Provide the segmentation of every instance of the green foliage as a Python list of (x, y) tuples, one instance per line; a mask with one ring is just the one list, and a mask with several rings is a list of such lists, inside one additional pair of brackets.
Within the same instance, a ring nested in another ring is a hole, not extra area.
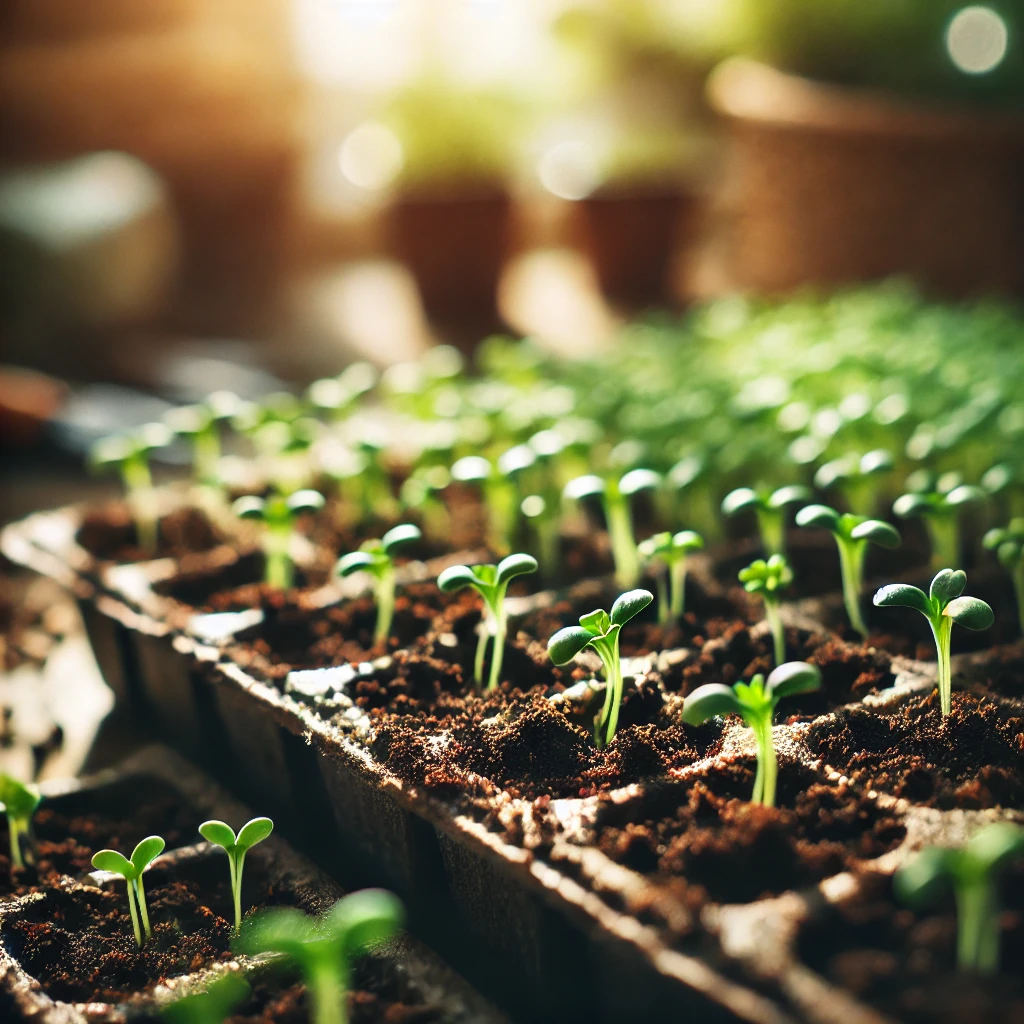
[(241, 925), (241, 898), (242, 876), (245, 856), (249, 849), (266, 839), (272, 833), (274, 826), (273, 821), (266, 817), (258, 817), (247, 822), (238, 832), (237, 836), (227, 823), (217, 820), (209, 820), (199, 825), (199, 832), (208, 841), (224, 849), (228, 857), (235, 916), (235, 927), (236, 933)]
[(893, 513), (900, 518), (920, 517), (924, 519), (932, 542), (932, 561), (934, 569), (960, 561), (959, 517), (965, 507), (983, 500), (987, 496), (981, 487), (962, 484), (959, 474), (947, 473), (937, 477), (932, 473), (918, 472), (907, 479), (908, 492), (898, 497), (893, 505)]
[(785, 661), (785, 649), (784, 628), (779, 611), (780, 591), (789, 586), (793, 579), (793, 573), (784, 555), (774, 554), (767, 560), (757, 559), (738, 573), (738, 579), (744, 586), (746, 592), (760, 595), (764, 603), (766, 616), (773, 639), (774, 655), (777, 667)]
[(788, 485), (772, 491), (763, 489), (756, 491), (748, 486), (732, 490), (722, 501), (721, 512), (730, 518), (752, 510), (756, 515), (763, 545), (769, 555), (782, 554), (785, 548), (786, 515), (789, 508), (807, 501), (811, 496), (810, 490), (804, 485)]
[(323, 495), (312, 489), (303, 489), (287, 495), (273, 494), (265, 499), (257, 496), (247, 496), (237, 499), (232, 506), (235, 516), (260, 522), (264, 525), (263, 545), (266, 561), (265, 582), (276, 589), (285, 590), (291, 587), (294, 574), (292, 558), (293, 533), (298, 517), (320, 510), (326, 504)]
[(237, 1006), (248, 997), (251, 990), (249, 983), (238, 972), (229, 970), (208, 985), (205, 990), (181, 997), (161, 1010), (160, 1018), (168, 1024), (222, 1024)]
[(193, 475), (198, 483), (211, 487), (220, 487), (218, 465), (221, 453), (220, 436), (220, 426), (231, 421), (240, 411), (242, 403), (237, 395), (227, 391), (219, 391), (211, 394), (201, 403), (177, 407), (169, 411), (164, 417), (164, 424), (177, 436), (186, 438), (191, 442), (193, 454)]
[(1017, 603), (1018, 615), (1022, 633), (1024, 633), (1024, 518), (1015, 516), (1005, 528), (993, 528), (986, 533), (983, 539), (984, 548), (994, 551), (1000, 563), (1011, 575), (1014, 585)]
[(595, 736), (598, 747), (603, 747), (610, 743), (615, 735), (624, 686), (619, 650), (619, 635), (624, 625), (653, 601), (653, 596), (648, 590), (636, 589), (618, 596), (609, 613), (599, 609), (580, 617), (578, 627), (566, 627), (553, 634), (548, 643), (548, 653), (555, 665), (565, 665), (586, 648), (592, 648), (601, 659), (606, 680), (605, 701), (599, 716), (595, 720)]
[(129, 906), (135, 939), (138, 946), (151, 937), (151, 930), (142, 877), (144, 871), (163, 850), (165, 846), (164, 838), (151, 836), (139, 841), (130, 858), (114, 850), (106, 849), (97, 852), (92, 859), (92, 866), (97, 869), (120, 875), (126, 880)]
[(878, 506), (877, 489), (880, 480), (891, 473), (895, 464), (892, 454), (884, 449), (876, 449), (859, 456), (852, 452), (822, 464), (815, 473), (814, 480), (815, 486), (823, 490), (834, 488), (842, 494), (850, 512), (868, 519)]
[(675, 533), (663, 532), (655, 535), (640, 543), (638, 550), (644, 564), (659, 562), (666, 567), (670, 585), (666, 588), (665, 573), (658, 573), (657, 580), (659, 593), (658, 608), (659, 622), (666, 623), (683, 615), (685, 610), (685, 587), (687, 558), (690, 553), (704, 548), (704, 540), (699, 534), (691, 530), (683, 530)]
[(801, 662), (779, 664), (765, 680), (761, 674), (755, 675), (750, 683), (738, 682), (732, 687), (716, 683), (701, 685), (685, 698), (682, 715), (683, 723), (698, 726), (713, 717), (736, 713), (753, 729), (758, 751), (758, 764), (752, 801), (774, 807), (777, 776), (777, 763), (772, 734), (772, 722), (776, 705), (783, 698), (817, 690), (821, 685), (821, 674), (816, 666)]
[(0, 774), (0, 809), (6, 814), (9, 834), (11, 863), (13, 868), (24, 868), (27, 859), (31, 864), (35, 856), (32, 847), (31, 820), (42, 798), (36, 786), (24, 784), (7, 774)]

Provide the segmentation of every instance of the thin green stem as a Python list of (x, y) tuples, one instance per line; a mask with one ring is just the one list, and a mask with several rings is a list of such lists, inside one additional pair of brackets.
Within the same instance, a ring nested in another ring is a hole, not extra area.
[(783, 554), (785, 549), (785, 513), (783, 509), (765, 508), (758, 508), (756, 512), (762, 543), (768, 555)]
[(860, 606), (860, 596), (862, 588), (864, 558), (866, 551), (866, 540), (852, 540), (837, 536), (837, 543), (839, 551), (844, 601), (851, 625), (863, 638), (867, 639), (868, 631)]
[(219, 481), (217, 470), (220, 457), (220, 441), (216, 425), (212, 425), (196, 434), (193, 443), (193, 466), (195, 478), (200, 482), (207, 485), (216, 486)]
[(134, 881), (136, 892), (136, 896), (142, 921), (144, 934), (146, 939), (151, 938), (151, 930), (146, 899), (144, 891), (142, 875), (140, 874)]
[(16, 868), (22, 868), (25, 866), (21, 848), (21, 840), (22, 830), (19, 822), (13, 815), (8, 812), (8, 823), (10, 850), (12, 865)]
[(611, 684), (613, 688), (612, 703), (606, 729), (605, 746), (614, 739), (617, 730), (617, 726), (623, 695), (624, 684), (618, 642), (618, 633), (611, 646), (610, 661), (612, 669), (612, 675)]
[(939, 614), (935, 619), (928, 618), (934, 636), (937, 652), (937, 683), (940, 695), (941, 713), (943, 717), (948, 716), (951, 712), (951, 637), (953, 620), (947, 616)]
[(670, 603), (668, 581), (666, 577), (666, 571), (660, 567), (656, 577), (658, 620), (659, 624), (665, 625), (671, 621), (672, 615), (672, 611)]
[(502, 478), (489, 481), (484, 488), (488, 517), (488, 545), (495, 554), (503, 556), (511, 552), (511, 540), (515, 526), (516, 504), (517, 492), (509, 479)]
[(505, 624), (499, 623), (494, 634), (491, 666), (487, 690), (495, 690), (499, 684), (507, 631)]
[(549, 581), (558, 579), (560, 558), (559, 549), (559, 524), (556, 518), (545, 515), (534, 520), (541, 571), (545, 579)]
[(490, 631), (488, 627), (488, 622), (485, 616), (478, 627), (478, 637), (476, 651), (474, 661), (474, 680), (475, 684), (478, 689), (482, 686), (483, 676), (483, 667), (487, 644), (490, 637)]
[(606, 682), (605, 697), (602, 709), (595, 723), (595, 740), (599, 748), (606, 746), (614, 736), (617, 725), (618, 713), (618, 705), (621, 700), (621, 670), (619, 662), (617, 639), (614, 645), (604, 640), (593, 645), (601, 659)]
[(385, 644), (390, 634), (395, 606), (395, 574), (393, 568), (389, 565), (382, 569), (376, 585), (377, 617), (374, 638), (375, 647)]
[(286, 590), (291, 587), (293, 580), (293, 566), (290, 553), (291, 523), (267, 523), (264, 546), (265, 558), (265, 580), (268, 585), (279, 590)]
[(757, 763), (753, 791), (750, 802), (757, 804), (763, 803), (764, 795), (764, 784), (765, 764), (763, 736), (759, 725), (755, 723), (752, 727), (757, 747)]
[(959, 523), (955, 512), (947, 511), (938, 511), (925, 517), (932, 548), (931, 561), (932, 567), (937, 571), (943, 568), (959, 565)]
[(1016, 597), (1019, 623), (1022, 635), (1024, 632), (1024, 557), (1015, 566), (1012, 573), (1013, 583)]
[(618, 494), (606, 493), (604, 503), (606, 519), (615, 567), (615, 578), (618, 585), (624, 589), (630, 589), (636, 586), (640, 575), (640, 566), (628, 499)]
[(769, 710), (765, 720), (762, 724), (759, 740), (759, 762), (763, 762), (763, 775), (762, 802), (765, 806), (774, 807), (775, 803), (777, 776), (777, 759), (774, 747), (772, 728), (771, 711)]
[(312, 1004), (311, 1020), (312, 1024), (347, 1024), (346, 988), (344, 981), (346, 970), (345, 964), (332, 955), (333, 950), (319, 954), (308, 967), (306, 980)]
[(961, 970), (990, 975), (998, 971), (1000, 938), (998, 907), (994, 886), (990, 878), (982, 878), (960, 884), (956, 890), (958, 925), (957, 955), (958, 965)]
[(671, 616), (678, 621), (685, 613), (685, 589), (687, 569), (686, 558), (682, 556), (670, 565), (671, 593)]
[(156, 552), (158, 543), (158, 517), (156, 509), (156, 501), (150, 469), (145, 455), (134, 455), (125, 460), (121, 468), (122, 477), (135, 524), (139, 545), (147, 553), (152, 554)]
[(784, 628), (779, 609), (777, 599), (766, 595), (764, 599), (765, 613), (773, 641), (774, 657), (776, 666), (782, 665), (785, 660), (785, 641)]
[(139, 919), (135, 904), (135, 883), (133, 879), (126, 879), (128, 900), (134, 935), (137, 946), (141, 948), (143, 944), (142, 932), (140, 928)]

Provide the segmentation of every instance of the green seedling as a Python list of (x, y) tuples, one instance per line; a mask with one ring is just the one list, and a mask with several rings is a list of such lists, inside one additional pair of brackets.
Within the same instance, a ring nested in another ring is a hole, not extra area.
[(158, 510), (149, 462), (152, 452), (171, 443), (174, 435), (164, 423), (150, 423), (132, 432), (100, 439), (92, 447), (89, 454), (89, 463), (94, 470), (116, 469), (120, 474), (134, 522), (140, 547), (149, 554), (156, 553), (158, 540)]
[(639, 545), (640, 557), (646, 563), (661, 562), (666, 571), (657, 573), (658, 603), (658, 619), (663, 624), (681, 618), (685, 610), (685, 586), (688, 555), (704, 548), (703, 538), (691, 529), (675, 533), (663, 532), (650, 537)]
[(786, 514), (789, 507), (806, 502), (811, 496), (810, 490), (802, 485), (788, 485), (772, 491), (744, 487), (733, 490), (722, 501), (721, 510), (724, 515), (731, 517), (753, 510), (756, 516), (763, 547), (769, 555), (781, 554), (785, 551)]
[(834, 488), (841, 493), (850, 512), (866, 519), (876, 510), (879, 480), (894, 469), (894, 461), (891, 453), (883, 449), (876, 449), (859, 456), (851, 452), (821, 465), (814, 476), (814, 485), (823, 491)]
[(541, 494), (533, 494), (525, 497), (521, 502), (520, 512), (535, 536), (535, 546), (544, 577), (547, 581), (557, 577), (560, 558), (559, 543), (559, 520), (556, 506), (552, 506)]
[(6, 815), (8, 824), (11, 863), (14, 868), (22, 868), (34, 859), (31, 842), (31, 824), (32, 818), (42, 798), (35, 786), (23, 784), (9, 775), (0, 774), (0, 807)]
[(964, 508), (985, 498), (985, 491), (980, 487), (961, 483), (959, 474), (947, 473), (937, 478), (928, 472), (913, 473), (907, 480), (908, 492), (898, 497), (893, 504), (893, 513), (900, 518), (920, 517), (924, 520), (931, 541), (933, 569), (960, 562), (960, 536), (959, 519)]
[(510, 551), (515, 534), (519, 510), (517, 479), (534, 464), (536, 457), (532, 449), (525, 445), (518, 445), (501, 454), (496, 464), (481, 456), (466, 456), (456, 461), (451, 468), (451, 479), (457, 482), (474, 485), (479, 488), (487, 509), (488, 523), (487, 545), (497, 554), (504, 554)]
[(488, 639), (493, 637), (493, 651), (487, 690), (494, 690), (499, 683), (507, 629), (507, 613), (504, 606), (505, 596), (510, 582), (518, 576), (537, 572), (538, 562), (529, 554), (517, 553), (508, 556), (496, 565), (486, 564), (470, 567), (463, 565), (451, 566), (438, 575), (437, 584), (443, 592), (452, 592), (468, 586), (478, 591), (484, 601), (484, 620), (479, 631), (477, 647), (474, 662), (474, 680), (478, 688), (482, 685), (484, 661)]
[(1007, 527), (990, 529), (983, 539), (984, 548), (995, 551), (1000, 563), (1011, 575), (1016, 596), (1018, 615), (1021, 630), (1024, 634), (1024, 518), (1017, 517), (1011, 520)]
[(952, 627), (955, 622), (973, 631), (989, 628), (994, 620), (993, 609), (985, 602), (976, 598), (961, 596), (966, 585), (966, 575), (962, 570), (942, 569), (933, 579), (928, 596), (919, 588), (906, 584), (893, 584), (882, 587), (874, 596), (874, 605), (881, 607), (903, 607), (915, 609), (925, 616), (933, 633), (937, 651), (937, 672), (942, 716), (948, 716), (951, 710), (951, 677), (950, 656)]
[(393, 557), (396, 551), (403, 546), (421, 540), (421, 531), (415, 525), (406, 524), (397, 526), (386, 532), (382, 538), (365, 541), (358, 551), (344, 555), (335, 563), (334, 572), (343, 578), (359, 571), (367, 572), (373, 577), (377, 609), (377, 618), (374, 636), (375, 645), (385, 644), (389, 636), (395, 608), (395, 568)]
[(235, 931), (239, 930), (242, 918), (241, 907), (242, 875), (245, 857), (249, 849), (266, 839), (273, 832), (274, 822), (268, 817), (257, 817), (244, 824), (237, 834), (224, 822), (217, 820), (209, 820), (199, 826), (199, 832), (208, 841), (224, 849), (228, 857), (235, 916)]
[(888, 523), (852, 513), (841, 514), (829, 507), (822, 505), (809, 505), (797, 512), (795, 522), (802, 527), (819, 527), (829, 530), (835, 538), (839, 552), (845, 605), (852, 627), (866, 639), (868, 632), (860, 606), (860, 597), (863, 584), (863, 567), (868, 544), (874, 544), (887, 549), (895, 549), (902, 542), (898, 531)]
[(164, 1007), (159, 1018), (169, 1024), (222, 1024), (249, 995), (251, 991), (249, 983), (236, 971), (228, 971), (210, 984), (205, 990), (184, 996)]
[(915, 909), (932, 906), (952, 888), (957, 908), (957, 961), (960, 970), (985, 975), (995, 974), (999, 970), (1000, 948), (1000, 904), (998, 890), (999, 875), (1011, 862), (1024, 856), (1024, 828), (1008, 822), (996, 822), (983, 828), (972, 836), (961, 849), (927, 847), (898, 869), (893, 878), (894, 893), (901, 902)]
[(653, 596), (648, 590), (636, 589), (620, 595), (612, 605), (610, 612), (599, 609), (580, 617), (578, 626), (565, 627), (554, 634), (548, 642), (548, 652), (554, 665), (565, 665), (588, 646), (601, 658), (606, 684), (604, 704), (600, 713), (595, 720), (595, 739), (598, 747), (606, 747), (615, 736), (623, 694), (623, 678), (619, 649), (619, 636), (622, 628), (653, 601)]
[(325, 378), (314, 381), (306, 390), (306, 399), (309, 404), (328, 419), (338, 421), (347, 417), (354, 409), (362, 397), (375, 386), (378, 378), (377, 370), (370, 363), (358, 362), (349, 365), (342, 373), (335, 377)]
[(661, 475), (649, 469), (640, 468), (629, 471), (617, 479), (588, 474), (569, 481), (563, 490), (564, 499), (578, 501), (587, 497), (597, 497), (602, 502), (615, 566), (615, 578), (618, 585), (625, 588), (634, 587), (640, 578), (640, 558), (635, 537), (630, 499), (638, 493), (658, 488), (662, 481)]
[(768, 560), (758, 559), (740, 571), (738, 577), (747, 592), (760, 594), (764, 603), (766, 617), (773, 640), (775, 662), (778, 667), (783, 663), (785, 656), (785, 646), (784, 629), (779, 609), (780, 591), (784, 589), (792, 582), (793, 574), (784, 555), (774, 554)]
[(399, 495), (401, 507), (417, 512), (422, 521), (424, 530), (427, 536), (436, 541), (447, 540), (450, 534), (451, 517), (441, 495), (451, 482), (450, 472), (446, 466), (438, 465), (428, 465), (416, 469), (402, 484)]
[(299, 516), (322, 509), (326, 501), (318, 491), (306, 489), (293, 492), (286, 497), (279, 494), (273, 494), (265, 499), (257, 496), (246, 496), (235, 501), (232, 507), (235, 514), (240, 518), (257, 520), (264, 524), (263, 543), (266, 564), (265, 571), (265, 582), (274, 589), (285, 590), (292, 586), (294, 574), (292, 555), (294, 529)]
[(403, 908), (397, 897), (383, 890), (368, 889), (346, 895), (318, 920), (295, 908), (277, 908), (263, 911), (248, 920), (235, 944), (237, 951), (244, 954), (277, 953), (292, 959), (302, 972), (310, 998), (312, 1024), (347, 1024), (346, 1004), (352, 963), (358, 957), (391, 937), (401, 928), (404, 918)]
[(755, 675), (749, 684), (740, 681), (731, 687), (718, 683), (704, 684), (685, 697), (681, 720), (686, 724), (697, 726), (714, 717), (729, 714), (739, 715), (753, 731), (757, 747), (757, 765), (752, 802), (774, 807), (777, 778), (777, 759), (774, 746), (772, 722), (776, 705), (783, 698), (821, 689), (821, 674), (816, 666), (802, 662), (782, 663), (770, 673), (766, 681), (761, 674)]
[(163, 850), (165, 846), (164, 838), (151, 836), (142, 840), (135, 848), (129, 860), (117, 851), (106, 849), (97, 852), (91, 860), (94, 868), (123, 876), (126, 882), (129, 906), (136, 943), (139, 947), (152, 936), (142, 877), (144, 871)]
[(218, 467), (221, 455), (220, 426), (237, 415), (242, 402), (236, 394), (226, 391), (218, 391), (208, 396), (204, 402), (175, 408), (165, 415), (164, 422), (175, 435), (188, 439), (192, 445), (193, 459), (193, 475), (198, 483), (205, 486), (219, 488), (220, 482)]

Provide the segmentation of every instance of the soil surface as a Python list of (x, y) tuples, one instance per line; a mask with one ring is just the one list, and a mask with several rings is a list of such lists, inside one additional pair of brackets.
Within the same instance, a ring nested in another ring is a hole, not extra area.
[(148, 552), (139, 547), (137, 532), (128, 507), (123, 503), (112, 503), (85, 514), (76, 536), (77, 542), (94, 557), (103, 561), (127, 563), (167, 557), (179, 558), (194, 553), (207, 551), (225, 541), (204, 513), (195, 507), (181, 507), (160, 518), (158, 530), (158, 543), (156, 552)]

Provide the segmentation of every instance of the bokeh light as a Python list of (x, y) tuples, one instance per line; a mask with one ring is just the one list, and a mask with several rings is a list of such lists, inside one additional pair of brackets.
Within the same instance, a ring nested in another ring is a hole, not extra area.
[(347, 180), (358, 187), (367, 190), (377, 190), (388, 187), (401, 170), (403, 162), (403, 151), (400, 141), (392, 131), (383, 125), (375, 122), (370, 122), (361, 125), (352, 131), (341, 144), (338, 155), (340, 169)]
[(958, 69), (968, 74), (983, 74), (993, 71), (1003, 60), (1007, 51), (1009, 35), (1006, 23), (998, 13), (989, 7), (974, 5), (962, 9), (952, 19), (946, 32), (946, 46), (951, 59)]

